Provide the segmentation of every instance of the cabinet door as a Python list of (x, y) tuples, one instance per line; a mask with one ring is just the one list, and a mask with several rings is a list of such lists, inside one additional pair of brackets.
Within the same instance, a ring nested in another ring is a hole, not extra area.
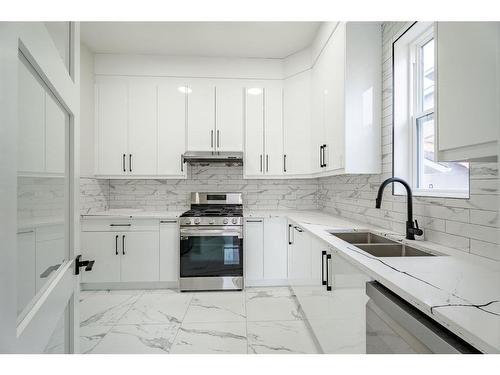
[(157, 230), (156, 232), (129, 232), (121, 234), (121, 281), (126, 282), (153, 281), (159, 281), (159, 234)]
[(325, 71), (322, 77), (322, 83), (324, 114), (324, 144), (326, 144), (324, 163), (327, 165), (321, 169), (326, 171), (344, 168), (345, 131), (345, 25), (341, 23), (324, 49)]
[(65, 160), (66, 152), (65, 147), (66, 143), (65, 140), (67, 136), (67, 120), (68, 118), (66, 113), (48, 92), (45, 99), (45, 132), (45, 149), (46, 161), (45, 170), (49, 173), (63, 174), (65, 171)]
[(245, 97), (245, 142), (244, 163), (245, 175), (246, 177), (255, 176), (261, 176), (263, 173), (263, 164), (264, 152), (263, 148), (264, 136), (264, 99), (263, 88), (259, 87), (246, 88)]
[(98, 169), (97, 174), (102, 175), (124, 175), (128, 169), (126, 161), (128, 150), (127, 151), (128, 117), (128, 88), (126, 83), (117, 83), (103, 83), (98, 86), (97, 122), (98, 140)]
[(283, 100), (283, 91), (281, 86), (277, 86), (275, 87), (266, 87), (264, 93), (264, 106), (265, 110), (264, 121), (264, 138), (265, 158), (264, 162), (265, 166), (265, 174), (271, 176), (279, 176), (283, 174), (285, 169), (283, 151), (283, 120), (282, 116), (283, 112), (282, 106)]
[(215, 147), (215, 86), (208, 81), (198, 81), (195, 83), (190, 83), (187, 91), (188, 101), (187, 121), (188, 137), (188, 151), (213, 151)]
[(174, 84), (163, 84), (158, 87), (158, 174), (172, 176), (186, 176), (185, 170), (181, 157), (186, 150), (186, 93), (178, 88), (185, 87)]
[(179, 278), (179, 248), (180, 244), (179, 233), (179, 228), (177, 220), (168, 220), (160, 224), (160, 237), (159, 241), (160, 247), (159, 251), (160, 277), (160, 281), (173, 282), (177, 283)]
[(246, 281), (259, 280), (264, 280), (264, 228), (263, 219), (247, 219), (245, 223), (244, 250), (245, 256), (245, 275)]
[(151, 84), (147, 84), (131, 83), (129, 87), (129, 119), (128, 138), (127, 173), (134, 175), (155, 175), (157, 171), (157, 85)]
[(310, 72), (306, 71), (286, 80), (284, 84), (284, 152), (286, 156), (287, 164), (286, 175), (300, 175), (310, 173), (310, 80)]
[(321, 165), (322, 158), (320, 154), (320, 147), (325, 143), (324, 118), (324, 76), (327, 69), (325, 62), (324, 54), (321, 54), (318, 59), (311, 72), (311, 171), (312, 173), (324, 171)]
[(44, 145), (45, 125), (45, 93), (44, 89), (34, 74), (36, 74), (24, 59), (20, 59), (18, 66), (18, 80), (19, 86), (18, 91), (19, 105), (18, 112), (19, 118), (18, 125), (18, 171), (23, 172), (36, 172), (40, 173), (44, 172), (45, 164), (45, 149)]
[(287, 279), (288, 275), (287, 264), (287, 220), (283, 218), (266, 218), (264, 221), (264, 279), (281, 280)]
[(82, 258), (87, 259), (96, 260), (92, 272), (82, 272), (82, 282), (88, 283), (97, 282), (120, 282), (120, 265), (121, 233), (109, 232), (81, 232), (81, 238)]
[(244, 120), (243, 108), (244, 96), (243, 98), (244, 89), (242, 85), (235, 82), (219, 83), (216, 88), (216, 123), (215, 146), (218, 151), (243, 151), (243, 118)]
[(500, 40), (500, 26), (498, 22), (438, 22), (436, 30), (437, 52), (437, 97), (438, 161), (452, 161), (472, 159), (478, 159), (497, 155), (498, 151), (496, 144), (498, 138), (500, 90), (499, 86), (500, 64), (499, 58)]
[(291, 284), (298, 285), (304, 285), (311, 277), (311, 238), (299, 225), (293, 225), (293, 246), (289, 246), (288, 261), (288, 276)]

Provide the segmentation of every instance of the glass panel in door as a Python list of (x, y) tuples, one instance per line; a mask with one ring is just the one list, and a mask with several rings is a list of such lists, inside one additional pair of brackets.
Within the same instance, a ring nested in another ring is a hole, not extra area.
[(17, 306), (18, 320), (23, 318), (63, 264), (69, 259), (68, 217), (69, 209), (69, 187), (68, 172), (69, 116), (44, 83), (23, 55), (19, 52), (18, 73), (18, 120), (18, 162), (17, 185), (17, 296)]

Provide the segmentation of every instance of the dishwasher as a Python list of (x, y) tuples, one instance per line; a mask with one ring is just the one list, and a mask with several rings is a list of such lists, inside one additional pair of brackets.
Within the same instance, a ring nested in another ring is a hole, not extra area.
[(366, 293), (369, 299), (366, 305), (366, 352), (376, 354), (401, 354), (424, 353), (451, 354), (479, 354), (480, 352), (462, 339), (423, 313), (377, 281), (366, 282)]

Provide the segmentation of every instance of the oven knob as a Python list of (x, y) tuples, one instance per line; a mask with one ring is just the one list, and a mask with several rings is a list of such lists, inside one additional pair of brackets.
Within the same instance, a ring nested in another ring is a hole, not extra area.
[(233, 224), (237, 224), (238, 220), (237, 218), (233, 218), (232, 221)]
[(184, 223), (186, 225), (191, 225), (191, 220), (190, 219), (186, 219)]
[(194, 220), (194, 224), (200, 224), (200, 220), (201, 219), (197, 218)]
[(228, 224), (228, 220), (226, 217), (223, 221), (223, 224)]
[(212, 218), (209, 222), (210, 225), (215, 224), (215, 220), (213, 219)]

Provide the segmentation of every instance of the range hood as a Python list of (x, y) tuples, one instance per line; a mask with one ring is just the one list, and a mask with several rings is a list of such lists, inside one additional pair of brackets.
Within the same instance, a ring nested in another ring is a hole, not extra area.
[(183, 161), (187, 163), (233, 163), (242, 164), (243, 160), (243, 152), (221, 152), (199, 151), (186, 151), (183, 156)]

